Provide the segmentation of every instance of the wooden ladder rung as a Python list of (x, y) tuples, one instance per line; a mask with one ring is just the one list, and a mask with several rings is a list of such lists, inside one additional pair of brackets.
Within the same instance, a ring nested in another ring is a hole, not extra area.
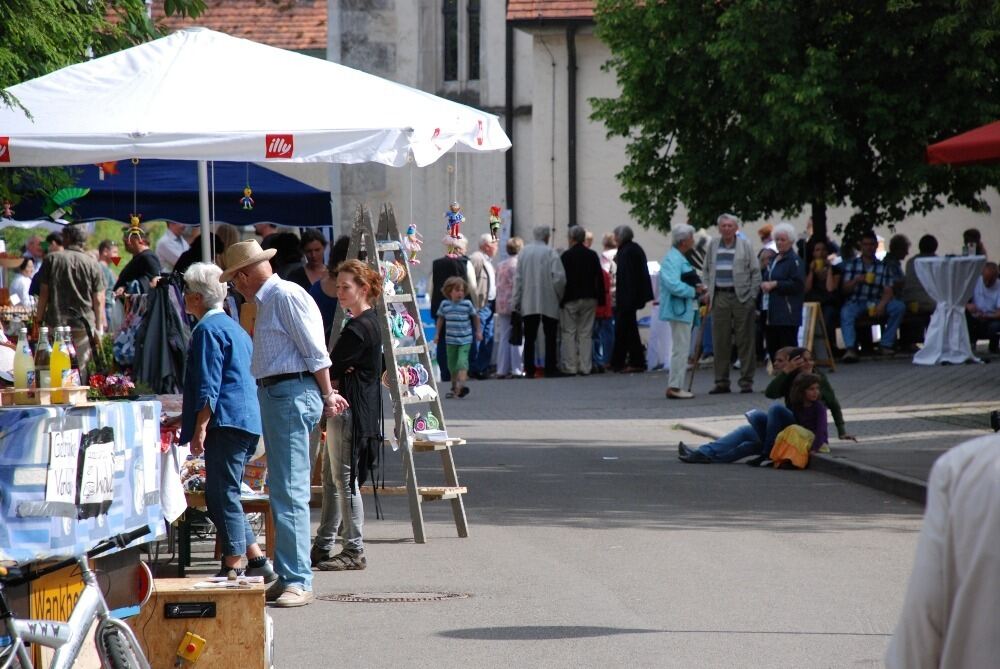
[(401, 356), (419, 354), (425, 352), (425, 346), (420, 345), (418, 346), (412, 346), (398, 347), (393, 350), (396, 356)]
[(434, 402), (437, 398), (433, 398), (425, 399), (414, 395), (402, 397), (401, 402), (405, 405), (424, 403), (427, 404)]
[(400, 242), (395, 241), (380, 241), (376, 243), (379, 252), (399, 250), (402, 250)]
[(425, 440), (415, 440), (412, 445), (415, 452), (439, 451), (449, 447), (464, 445), (467, 443), (465, 439), (459, 438), (449, 438), (444, 440), (429, 441)]
[(403, 293), (405, 294), (387, 295), (384, 298), (386, 303), (409, 303), (414, 301), (411, 294)]

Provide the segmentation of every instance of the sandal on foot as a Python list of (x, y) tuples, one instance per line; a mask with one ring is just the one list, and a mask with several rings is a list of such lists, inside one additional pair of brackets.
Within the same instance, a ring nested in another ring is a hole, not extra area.
[(455, 394), (452, 392), (450, 391), (445, 394), (445, 398), (446, 398), (450, 399), (455, 397)]

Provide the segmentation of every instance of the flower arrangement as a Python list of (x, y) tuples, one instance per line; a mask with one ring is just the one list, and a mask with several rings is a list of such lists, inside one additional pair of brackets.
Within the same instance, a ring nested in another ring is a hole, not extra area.
[(97, 398), (119, 398), (132, 396), (135, 392), (135, 385), (127, 375), (123, 374), (110, 374), (106, 376), (96, 374), (92, 374), (89, 378), (89, 382), (92, 392), (96, 391)]

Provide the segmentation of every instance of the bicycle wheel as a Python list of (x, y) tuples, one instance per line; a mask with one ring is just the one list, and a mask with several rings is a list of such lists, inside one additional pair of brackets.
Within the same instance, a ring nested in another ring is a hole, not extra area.
[(104, 625), (100, 631), (100, 640), (109, 665), (113, 669), (141, 669), (149, 665), (140, 660), (125, 634), (114, 625)]

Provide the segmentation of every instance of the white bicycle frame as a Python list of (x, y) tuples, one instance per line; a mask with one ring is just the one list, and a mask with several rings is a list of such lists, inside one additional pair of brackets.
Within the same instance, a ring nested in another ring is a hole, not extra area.
[(149, 665), (132, 630), (120, 620), (112, 618), (101, 590), (85, 556), (80, 556), (77, 560), (85, 586), (73, 609), (68, 623), (59, 621), (9, 618), (6, 622), (6, 644), (0, 644), (0, 669), (11, 669), (15, 658), (20, 662), (21, 669), (32, 669), (33, 665), (25, 644), (32, 643), (56, 649), (48, 669), (71, 669), (95, 620), (99, 623), (95, 629), (95, 644), (103, 666), (108, 666), (108, 660), (101, 638), (101, 630), (110, 625), (120, 630), (133, 649), (142, 669), (149, 669)]

